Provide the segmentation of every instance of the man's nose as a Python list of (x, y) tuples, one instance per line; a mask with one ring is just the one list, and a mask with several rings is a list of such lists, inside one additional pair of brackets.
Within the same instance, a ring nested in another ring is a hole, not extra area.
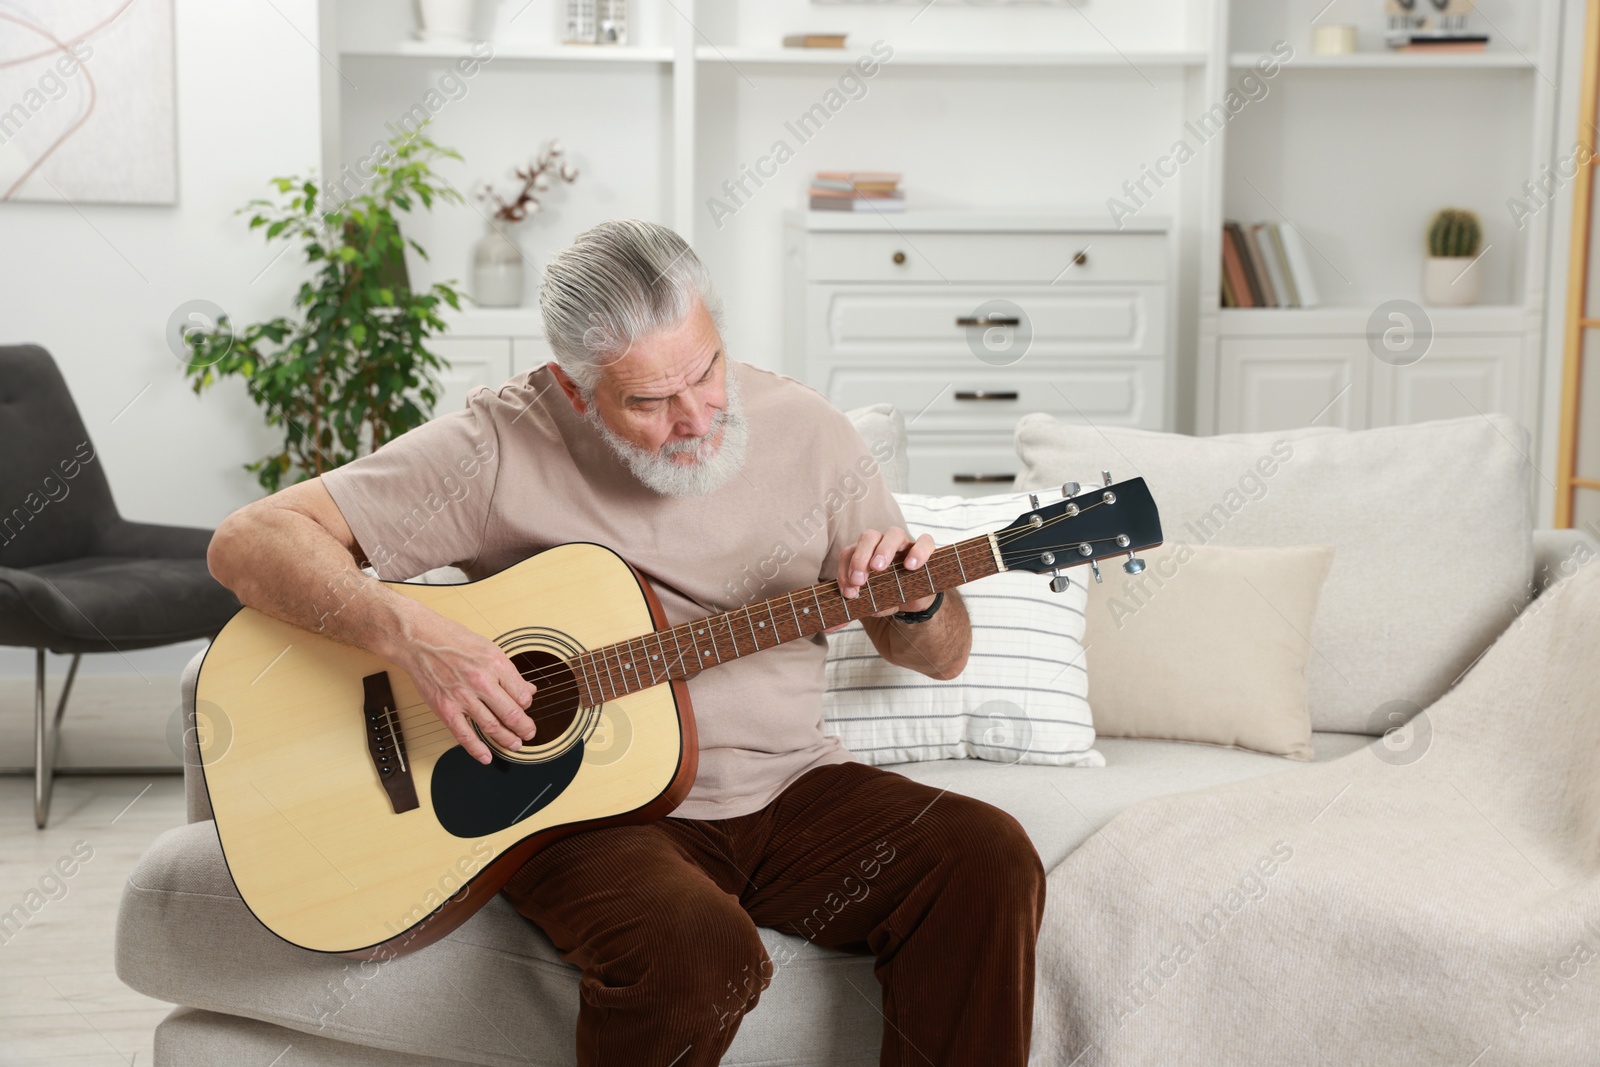
[(710, 431), (714, 411), (709, 404), (691, 394), (688, 398), (682, 397), (675, 398), (677, 420), (674, 429), (680, 436), (691, 437), (705, 437)]

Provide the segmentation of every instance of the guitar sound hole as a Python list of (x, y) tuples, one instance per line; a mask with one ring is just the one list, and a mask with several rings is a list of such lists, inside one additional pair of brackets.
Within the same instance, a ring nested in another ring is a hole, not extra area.
[(529, 650), (513, 654), (510, 659), (522, 675), (536, 685), (533, 705), (526, 712), (535, 720), (536, 732), (530, 744), (537, 746), (551, 743), (563, 735), (572, 724), (579, 708), (579, 691), (577, 681), (571, 670), (564, 661), (551, 653), (540, 650)]

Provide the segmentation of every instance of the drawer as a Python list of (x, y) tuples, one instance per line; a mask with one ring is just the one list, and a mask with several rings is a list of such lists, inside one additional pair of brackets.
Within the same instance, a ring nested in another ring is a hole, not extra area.
[[(1161, 356), (1166, 342), (1166, 288), (1160, 285), (1063, 287), (894, 286), (882, 287), (807, 285), (807, 355), (816, 358), (882, 356), (971, 360), (992, 365), (1008, 365), (1028, 356)], [(997, 318), (1004, 321), (996, 325), (973, 325)]]
[(1167, 276), (1167, 245), (1165, 235), (1156, 233), (1085, 232), (1020, 233), (1016, 232), (812, 233), (805, 239), (806, 277), (808, 281), (898, 282), (1009, 282), (1072, 286), (1098, 282), (1163, 282)]
[(1010, 441), (1002, 437), (985, 443), (967, 443), (921, 439), (912, 435), (908, 445), (909, 487), (912, 492), (933, 495), (982, 496), (1014, 492), (1020, 462)]
[(1017, 369), (897, 371), (889, 368), (834, 367), (828, 375), (826, 395), (842, 411), (882, 402), (891, 403), (905, 415), (912, 433), (972, 432), (1010, 435), (1020, 415), (1044, 411), (1066, 422), (1160, 429), (1164, 410), (1164, 363), (1159, 357), (1133, 360), (1084, 362), (1058, 369), (1021, 371)]

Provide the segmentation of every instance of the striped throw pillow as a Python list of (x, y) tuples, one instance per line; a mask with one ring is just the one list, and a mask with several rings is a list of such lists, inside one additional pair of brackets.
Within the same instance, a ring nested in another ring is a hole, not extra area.
[[(1048, 576), (1008, 571), (960, 587), (974, 631), (969, 664), (957, 678), (944, 682), (882, 660), (858, 622), (829, 635), (823, 725), (864, 763), (883, 764), (951, 758), (976, 758), (1005, 763), (1104, 766), (1103, 756), (1093, 748), (1095, 734), (1087, 698), (1087, 674), (1083, 649), (1087, 568), (1078, 568), (1067, 593), (1051, 593)], [(928, 532), (940, 546), (1005, 527), (1030, 507), (1025, 493), (974, 498), (895, 493), (913, 537)]]

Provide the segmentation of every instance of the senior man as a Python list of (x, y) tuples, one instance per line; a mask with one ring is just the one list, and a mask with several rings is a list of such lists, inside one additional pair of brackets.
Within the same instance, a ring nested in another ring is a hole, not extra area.
[[(794, 379), (730, 359), (721, 340), (721, 304), (702, 262), (672, 230), (639, 220), (611, 220), (583, 234), (545, 269), (540, 306), (555, 362), (470, 395), (465, 408), (439, 417), (354, 462), (238, 510), (219, 527), (208, 554), (212, 573), (249, 606), (372, 652), (402, 668), (464, 749), (486, 764), (493, 758), (475, 729), (511, 748), (533, 738), (532, 687), (495, 643), (363, 574), (399, 581), (447, 564), (481, 579), (555, 544), (585, 540), (608, 545), (650, 576), (671, 624), (737, 608), (751, 590), (727, 580), (753, 559), (778, 567), (758, 593), (766, 597), (836, 578), (845, 597), (858, 596), (870, 572), (923, 565), (935, 547), (927, 534), (913, 541), (881, 476), (866, 479), (866, 493), (839, 492), (875, 463), (859, 433), (824, 397)], [(993, 806), (861, 763), (821, 726), (826, 638), (819, 635), (706, 669), (688, 682), (698, 728), (699, 773), (685, 801), (665, 820), (582, 831), (541, 850), (514, 875), (503, 892), (582, 973), (576, 1045), (580, 1065), (716, 1065), (775, 971), (756, 928), (763, 925), (845, 951), (874, 954), (882, 990), (882, 1065), (1025, 1065), (1031, 1030), (1035, 947), (1046, 891), (1041, 861), (1017, 821)], [(953, 591), (882, 609), (861, 622), (884, 659), (944, 681), (963, 670), (972, 639), (961, 597)]]

